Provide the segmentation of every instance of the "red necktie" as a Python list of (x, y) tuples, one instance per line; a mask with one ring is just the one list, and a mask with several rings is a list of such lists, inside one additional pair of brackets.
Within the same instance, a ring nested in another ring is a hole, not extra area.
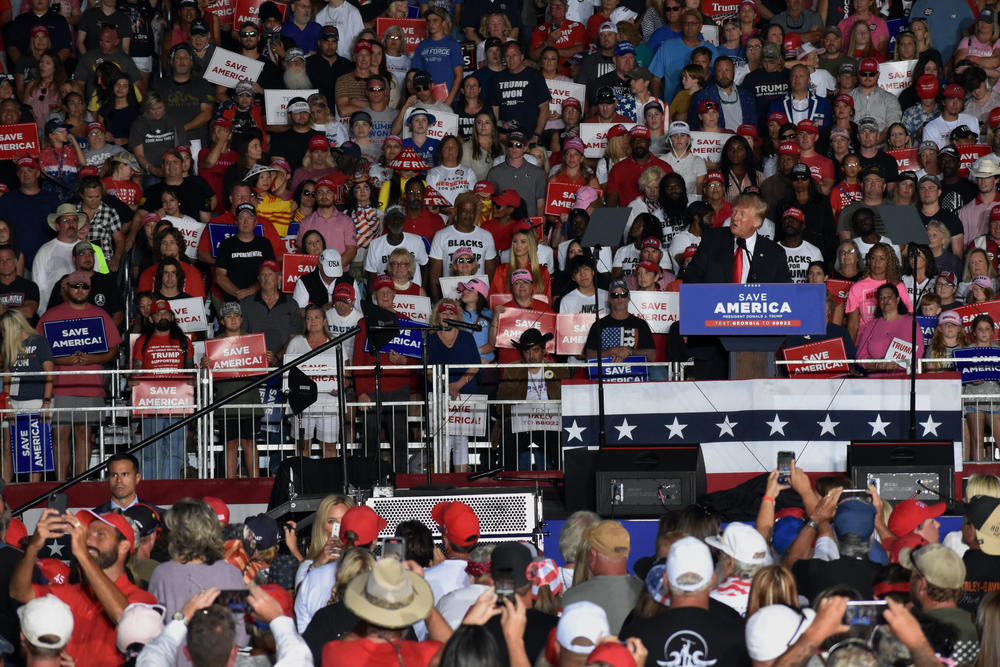
[(743, 263), (743, 248), (737, 247), (734, 254), (733, 263), (733, 272), (732, 283), (742, 283)]

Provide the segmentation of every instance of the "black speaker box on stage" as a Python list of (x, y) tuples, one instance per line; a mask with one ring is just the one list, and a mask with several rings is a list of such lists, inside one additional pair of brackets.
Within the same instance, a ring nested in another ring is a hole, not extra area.
[[(316, 459), (299, 457), (291, 457), (282, 461), (278, 467), (268, 504), (269, 510), (289, 500), (293, 487), (297, 495), (313, 495), (343, 492), (343, 461), (339, 458)], [(377, 463), (374, 458), (350, 456), (347, 461), (348, 481), (351, 486), (362, 488), (370, 488), (378, 480)]]
[(949, 441), (855, 441), (848, 447), (847, 464), (848, 472), (855, 488), (864, 488), (876, 479), (880, 497), (894, 504), (913, 497), (930, 504), (955, 497), (954, 480), (954, 444)]
[[(598, 513), (605, 516), (658, 517), (666, 510), (681, 508), (695, 502), (706, 490), (706, 473), (700, 445), (692, 444), (635, 449), (621, 448), (609, 448), (596, 453), (587, 463), (591, 463), (594, 476), (589, 478), (594, 480), (591, 508), (596, 507)], [(582, 509), (575, 503), (571, 504), (571, 498), (581, 498), (571, 488), (567, 479), (567, 509)]]

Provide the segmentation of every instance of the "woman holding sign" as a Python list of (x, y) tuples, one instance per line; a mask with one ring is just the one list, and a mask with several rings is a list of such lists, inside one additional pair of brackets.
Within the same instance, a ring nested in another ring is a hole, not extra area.
[[(983, 460), (985, 425), (988, 416), (990, 421), (990, 429), (995, 439), (1000, 432), (1000, 404), (993, 399), (966, 399), (965, 416), (967, 428), (967, 436), (965, 444), (965, 460), (974, 461)], [(995, 357), (996, 351), (993, 340), (995, 333), (995, 323), (989, 315), (981, 314), (974, 318), (971, 325), (971, 348), (983, 348), (983, 356)], [(990, 395), (1000, 394), (1000, 382), (993, 380), (984, 380), (964, 381), (965, 375), (973, 368), (965, 368), (963, 372), (963, 396)]]
[[(864, 364), (868, 370), (889, 373), (901, 372), (907, 369), (906, 362), (911, 358), (913, 322), (906, 305), (902, 300), (895, 284), (886, 283), (877, 288), (875, 297), (876, 301), (873, 320), (863, 329), (858, 337), (858, 359), (885, 359), (885, 361)], [(923, 355), (923, 338), (918, 331), (916, 338), (916, 359)]]
[[(447, 319), (464, 321), (456, 300), (442, 299), (435, 307), (431, 320), (431, 326), (444, 326), (445, 330), (433, 332), (427, 336), (427, 353), (428, 363), (432, 365), (450, 365), (448, 383), (450, 401), (461, 403), (460, 394), (477, 394), (476, 377), (479, 369), (473, 366), (480, 363), (480, 354), (476, 342), (471, 333), (447, 326)], [(454, 472), (464, 472), (468, 471), (469, 455), (468, 448), (469, 436), (449, 434), (449, 446), (451, 450)], [(470, 364), (467, 368), (456, 368), (454, 364)]]

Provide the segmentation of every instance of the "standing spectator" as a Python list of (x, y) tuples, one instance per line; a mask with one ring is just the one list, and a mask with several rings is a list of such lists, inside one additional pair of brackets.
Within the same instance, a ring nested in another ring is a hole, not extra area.
[(247, 325), (247, 334), (264, 333), (267, 352), (267, 362), (271, 367), (280, 365), (288, 342), (302, 330), (302, 318), (298, 304), (292, 297), (280, 291), (281, 267), (276, 261), (270, 259), (261, 262), (258, 276), (259, 292), (243, 298), (241, 302), (242, 309)]
[[(77, 41), (80, 46), (85, 39), (94, 42), (85, 48), (80, 47), (81, 56), (72, 77), (78, 84), (78, 92), (85, 94), (87, 99), (91, 99), (95, 94), (98, 81), (98, 66), (103, 62), (113, 62), (118, 70), (126, 74), (131, 85), (141, 81), (141, 73), (132, 59), (127, 53), (128, 35), (123, 36), (113, 25), (93, 23), (92, 38), (79, 28), (77, 35)], [(106, 2), (102, 2), (100, 6), (91, 8), (85, 14), (92, 12), (102, 12), (106, 6)], [(127, 19), (122, 13), (119, 20), (127, 23)], [(115, 10), (113, 4), (110, 9)]]
[(626, 564), (630, 551), (630, 536), (621, 523), (614, 521), (603, 521), (585, 530), (583, 541), (589, 546), (586, 554), (587, 566), (593, 576), (585, 582), (575, 586), (564, 593), (563, 604), (568, 605), (581, 601), (588, 601), (602, 608), (607, 613), (609, 626), (613, 635), (617, 635), (621, 629), (626, 617), (635, 605), (644, 583), (628, 574)]
[(311, 82), (327, 100), (335, 100), (335, 89), (338, 78), (351, 72), (353, 68), (351, 62), (348, 58), (338, 54), (339, 40), (339, 30), (333, 23), (321, 26), (318, 36), (316, 52), (306, 56), (306, 72)]
[(691, 54), (696, 48), (703, 47), (708, 48), (712, 62), (716, 56), (716, 48), (701, 37), (702, 15), (696, 9), (686, 9), (682, 14), (682, 33), (679, 39), (667, 39), (658, 48), (648, 68), (655, 76), (653, 89), (660, 92), (660, 97), (665, 100), (673, 100), (677, 92), (681, 71), (685, 65), (689, 64)]
[(57, 232), (57, 236), (40, 247), (32, 264), (32, 275), (39, 288), (40, 305), (39, 314), (44, 313), (50, 298), (51, 291), (60, 277), (74, 270), (72, 252), (78, 240), (78, 227), (87, 223), (85, 214), (77, 211), (76, 207), (71, 204), (61, 204), (54, 213), (48, 215), (48, 226)]
[(48, 0), (30, 0), (27, 11), (20, 13), (5, 27), (4, 34), (7, 51), (12, 62), (16, 64), (23, 56), (30, 55), (29, 42), (35, 26), (42, 26), (47, 29), (51, 39), (52, 48), (60, 60), (64, 62), (70, 58), (70, 50), (72, 46), (72, 29), (64, 16), (50, 7)]
[(31, 320), (35, 318), (39, 304), (39, 291), (37, 286), (34, 282), (18, 275), (17, 265), (17, 256), (13, 247), (7, 244), (0, 244), (0, 311), (11, 309), (19, 311), (26, 319)]
[[(504, 47), (507, 68), (493, 77), (492, 87), (485, 100), (493, 107), (494, 116), (503, 123), (511, 123), (516, 122), (527, 136), (522, 141), (536, 142), (540, 140), (549, 115), (548, 105), (551, 99), (547, 85), (539, 70), (525, 66), (523, 47), (517, 41), (510, 41)], [(508, 135), (508, 142), (512, 140)]]
[(236, 235), (227, 238), (220, 243), (216, 257), (215, 276), (215, 283), (223, 293), (224, 300), (228, 301), (241, 300), (256, 293), (260, 287), (257, 280), (262, 262), (276, 259), (270, 243), (265, 239), (254, 234), (257, 218), (253, 204), (246, 203), (236, 206)]
[(860, 118), (870, 117), (875, 120), (878, 132), (879, 143), (884, 142), (889, 125), (901, 121), (902, 113), (898, 97), (878, 86), (879, 76), (879, 62), (874, 58), (863, 58), (858, 66), (859, 82), (857, 87), (847, 92), (854, 99), (855, 115)]
[(449, 107), (453, 102), (461, 86), (463, 75), (462, 46), (450, 36), (451, 18), (445, 9), (438, 7), (431, 7), (425, 11), (423, 15), (426, 22), (428, 37), (421, 41), (413, 55), (412, 67), (427, 71), (431, 76), (435, 85), (444, 84), (446, 96), (443, 100)]
[(316, 182), (316, 209), (300, 223), (298, 235), (300, 241), (309, 230), (318, 230), (323, 237), (327, 248), (335, 249), (340, 253), (342, 263), (351, 264), (357, 251), (357, 242), (353, 220), (334, 206), (337, 186), (331, 178), (325, 177)]
[(723, 112), (719, 119), (719, 127), (733, 129), (743, 124), (757, 125), (756, 105), (749, 91), (734, 84), (735, 68), (733, 60), (728, 56), (720, 56), (715, 62), (713, 70), (713, 82), (692, 96), (687, 118), (688, 124), (694, 128), (699, 128), (697, 111), (702, 100), (710, 99), (720, 106)]
[[(17, 617), (20, 622), (21, 646), (27, 658), (27, 665), (35, 666), (73, 664), (73, 659), (65, 649), (73, 634), (74, 624), (73, 612), (67, 604), (53, 595), (46, 595), (31, 601), (17, 609)], [(4, 545), (9, 551), (13, 548)]]
[(164, 154), (176, 146), (187, 143), (188, 134), (181, 119), (167, 115), (167, 104), (157, 91), (150, 91), (143, 100), (143, 114), (131, 126), (128, 136), (128, 144), (140, 165), (147, 175), (144, 180), (144, 187), (163, 179), (164, 173), (161, 162)]
[(739, 522), (731, 522), (720, 536), (707, 536), (704, 542), (720, 551), (720, 565), (715, 589), (711, 591), (710, 597), (729, 606), (742, 616), (746, 615), (750, 591), (754, 577), (766, 564), (768, 557), (768, 543), (755, 528)]
[(352, 54), (352, 50), (355, 40), (364, 28), (361, 14), (357, 7), (345, 0), (327, 0), (326, 7), (317, 12), (314, 21), (321, 26), (331, 25), (337, 28), (339, 39), (337, 52), (341, 57), (349, 60)]
[[(51, 349), (46, 339), (38, 334), (19, 311), (12, 308), (0, 314), (0, 331), (2, 337), (3, 372), (16, 374), (4, 378), (3, 391), (9, 395), (11, 408), (22, 413), (37, 412), (51, 408), (53, 392), (53, 376), (54, 366)], [(12, 474), (8, 431), (3, 438), (5, 447), (3, 461), (5, 477)], [(3, 524), (4, 511), (3, 502), (0, 498), (0, 529), (7, 529)], [(0, 270), (4, 267), (3, 256), (10, 252), (0, 248)], [(43, 373), (50, 373), (45, 375), (17, 377), (17, 373)]]
[(507, 190), (513, 190), (521, 194), (528, 216), (534, 216), (544, 209), (544, 200), (546, 192), (546, 175), (542, 170), (524, 159), (529, 139), (526, 132), (518, 128), (508, 132), (507, 141), (506, 158), (489, 170), (486, 180), (494, 186), (496, 192), (503, 192)]
[[(154, 329), (139, 336), (132, 349), (133, 370), (193, 369), (193, 349), (190, 341), (177, 324), (173, 313), (168, 302), (161, 299), (153, 302), (150, 311)], [(142, 450), (143, 468), (148, 479), (176, 479), (182, 477), (185, 464), (186, 428), (177, 430)], [(168, 427), (180, 419), (177, 414), (171, 415), (169, 410), (142, 418), (142, 437), (148, 437)], [(154, 373), (138, 375), (137, 379), (154, 383), (158, 379), (183, 380), (193, 376), (172, 374), (158, 376)]]
[(785, 251), (787, 258), (788, 269), (792, 282), (799, 283), (805, 283), (807, 270), (811, 262), (822, 261), (823, 255), (815, 245), (803, 240), (803, 231), (806, 216), (802, 210), (796, 207), (790, 207), (783, 213), (781, 221), (783, 238), (779, 244)]
[(280, 133), (272, 134), (270, 148), (271, 155), (284, 157), (293, 170), (301, 166), (303, 159), (307, 152), (312, 137), (316, 136), (325, 137), (323, 133), (313, 129), (309, 103), (302, 96), (290, 99), (286, 110), (289, 123), (289, 129)]
[(181, 42), (172, 48), (169, 55), (170, 75), (160, 81), (156, 88), (166, 106), (166, 112), (176, 122), (183, 123), (183, 128), (188, 137), (207, 142), (207, 133), (206, 129), (211, 118), (215, 99), (213, 87), (193, 72), (194, 64), (192, 47), (186, 42)]
[(471, 584), (471, 580), (467, 572), (467, 567), (470, 561), (470, 555), (475, 548), (480, 536), (480, 521), (473, 509), (468, 505), (460, 501), (439, 502), (432, 508), (431, 515), (441, 532), (444, 549), (445, 560), (429, 567), (425, 570), (424, 577), (430, 587), (436, 602), (452, 591), (458, 590)]
[(19, 248), (24, 253), (26, 265), (31, 265), (37, 252), (52, 235), (43, 222), (58, 203), (55, 197), (42, 192), (39, 182), (41, 172), (37, 161), (34, 157), (23, 156), (16, 161), (16, 173), (20, 186), (0, 198), (0, 219), (6, 220), (17, 237)]
[(636, 125), (629, 132), (630, 155), (612, 167), (608, 178), (607, 197), (607, 206), (627, 205), (640, 195), (638, 183), (640, 177), (650, 166), (656, 166), (662, 169), (665, 174), (671, 174), (673, 170), (670, 165), (650, 153), (649, 149), (651, 142), (649, 129), (641, 125)]
[[(142, 590), (130, 581), (124, 566), (134, 549), (136, 540), (133, 526), (122, 514), (112, 513), (99, 515), (89, 510), (82, 510), (75, 515), (45, 509), (25, 552), (11, 578), (10, 593), (12, 598), (24, 604), (51, 594), (70, 606), (75, 628), (65, 651), (76, 660), (93, 664), (117, 664), (122, 659), (116, 647), (116, 625), (118, 618), (129, 603), (137, 602), (154, 604), (158, 601), (155, 596)], [(35, 563), (47, 539), (69, 534), (72, 553), (82, 571), (82, 583), (44, 585), (31, 583)]]
[(318, 41), (322, 25), (312, 20), (312, 6), (308, 0), (295, 0), (289, 4), (289, 15), (281, 29), (281, 34), (285, 37), (292, 39), (299, 48), (307, 55), (315, 53), (318, 48)]
[(320, 304), (326, 311), (331, 308), (335, 299), (335, 291), (338, 285), (338, 279), (343, 275), (343, 271), (340, 254), (334, 249), (328, 248), (320, 252), (316, 269), (304, 275), (297, 281), (293, 291), (293, 297), (300, 308), (304, 309), (308, 303)]
[[(93, 245), (86, 241), (78, 241), (73, 245), (72, 254), (73, 271), (86, 274), (91, 284), (89, 301), (107, 312), (119, 328), (124, 322), (124, 303), (119, 285), (115, 277), (110, 274), (103, 274), (95, 271), (96, 254)], [(60, 277), (51, 291), (51, 295), (46, 308), (50, 309), (64, 302), (67, 289), (68, 274)]]
[(964, 125), (978, 138), (979, 132), (979, 122), (977, 118), (964, 112), (966, 90), (963, 86), (955, 84), (946, 85), (943, 92), (943, 100), (939, 115), (926, 123), (923, 128), (923, 141), (933, 141), (939, 148), (943, 148), (949, 144), (949, 138), (958, 127)]
[(456, 198), (455, 209), (451, 224), (435, 234), (428, 254), (431, 294), (434, 299), (439, 298), (440, 292), (439, 277), (452, 275), (451, 267), (453, 254), (460, 248), (470, 248), (477, 264), (484, 267), (486, 275), (493, 275), (497, 265), (497, 255), (492, 235), (482, 228), (475, 225), (478, 212), (478, 197), (472, 193), (463, 193)]
[(135, 456), (125, 453), (117, 453), (108, 458), (108, 489), (110, 496), (109, 500), (94, 508), (95, 512), (99, 514), (110, 512), (120, 512), (142, 503), (137, 494), (137, 488), (142, 478), (138, 460)]

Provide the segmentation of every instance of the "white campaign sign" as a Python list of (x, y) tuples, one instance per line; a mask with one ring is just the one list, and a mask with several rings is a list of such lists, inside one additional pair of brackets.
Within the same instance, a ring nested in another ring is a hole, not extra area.
[(718, 163), (720, 159), (723, 143), (733, 135), (720, 133), (693, 131), (691, 134), (691, 144), (690, 149), (691, 153), (710, 161)]
[(645, 320), (654, 334), (666, 334), (673, 323), (679, 320), (679, 306), (680, 296), (679, 292), (637, 291), (633, 291), (630, 295), (629, 311)]
[[(590, 158), (599, 158), (603, 156), (608, 142), (607, 134), (610, 129), (616, 125), (615, 123), (580, 123), (580, 138), (583, 142), (585, 146), (585, 157)], [(622, 123), (628, 131), (636, 123)]]
[(231, 51), (217, 47), (213, 53), (205, 72), (204, 79), (211, 83), (231, 88), (241, 81), (246, 80), (256, 82), (264, 66), (263, 62), (243, 56)]
[(435, 119), (435, 123), (428, 127), (427, 135), (431, 138), (439, 140), (448, 135), (458, 136), (459, 119), (457, 114), (435, 110), (431, 112)]
[[(320, 355), (297, 365), (300, 370), (316, 382), (318, 393), (328, 393), (338, 388), (336, 369), (336, 357), (332, 355)], [(301, 355), (293, 354), (285, 354), (282, 363), (288, 363), (296, 359)], [(288, 391), (288, 372), (283, 374), (283, 390)]]
[(549, 89), (551, 99), (549, 105), (551, 111), (561, 113), (562, 105), (563, 101), (570, 97), (580, 101), (581, 105), (585, 103), (586, 85), (567, 81), (545, 80)]
[(449, 402), (447, 431), (448, 435), (479, 437), (485, 436), (488, 406), (487, 405), (487, 395), (479, 395), (459, 394), (456, 400)]
[(910, 85), (914, 68), (917, 60), (906, 60), (908, 61), (891, 62), (887, 62), (879, 64), (879, 87), (897, 96), (906, 88)]
[(439, 278), (439, 283), (442, 293), (443, 298), (457, 299), (461, 297), (458, 293), (458, 284), (467, 282), (473, 279), (478, 279), (488, 286), (490, 282), (489, 278), (484, 273), (471, 276), (452, 276)]
[(562, 431), (562, 413), (560, 404), (530, 403), (523, 403), (512, 406), (511, 413), (511, 432), (520, 433), (536, 431)]
[(909, 341), (905, 341), (895, 336), (891, 341), (887, 349), (884, 359), (897, 362), (902, 368), (906, 368), (912, 354), (912, 345)]
[(396, 314), (412, 321), (425, 324), (429, 323), (431, 306), (430, 298), (425, 296), (411, 296), (398, 294), (394, 296), (393, 309)]
[(192, 297), (183, 299), (175, 299), (168, 302), (175, 316), (177, 323), (184, 333), (202, 332), (207, 330), (207, 320), (204, 299), (197, 297)]
[(319, 89), (265, 89), (264, 93), (265, 113), (265, 122), (269, 125), (283, 125), (288, 123), (286, 109), (288, 101), (296, 97), (301, 97), (306, 99), (313, 94), (317, 93)]
[(192, 220), (182, 220), (167, 216), (163, 219), (168, 219), (176, 230), (180, 231), (186, 243), (185, 252), (185, 256), (193, 260), (197, 260), (197, 248), (202, 234), (206, 227), (206, 224)]

